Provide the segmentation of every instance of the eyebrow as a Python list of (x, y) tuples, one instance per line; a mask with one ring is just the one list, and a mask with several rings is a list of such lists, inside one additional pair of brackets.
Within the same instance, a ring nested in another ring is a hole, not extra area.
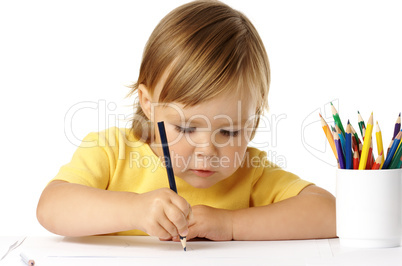
[[(237, 121), (232, 121), (232, 123), (229, 122), (230, 117), (224, 117), (226, 116), (216, 118), (216, 115), (211, 122), (211, 125), (213, 121), (225, 120), (226, 121), (221, 124), (218, 125), (221, 127), (225, 127), (235, 125), (244, 125), (248, 122), (250, 118), (245, 118), (240, 121), (240, 123)], [(186, 124), (189, 120), (190, 122), (190, 124), (195, 126), (195, 127), (199, 126), (203, 126), (203, 123), (201, 123), (206, 121), (207, 120), (199, 117), (190, 120), (191, 117), (184, 117), (184, 121)], [(182, 121), (180, 116), (175, 115), (171, 114), (167, 114), (167, 118), (174, 120), (179, 120), (180, 122)]]

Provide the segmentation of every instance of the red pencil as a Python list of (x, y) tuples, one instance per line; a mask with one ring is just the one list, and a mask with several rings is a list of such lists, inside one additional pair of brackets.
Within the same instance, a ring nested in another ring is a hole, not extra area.
[(353, 161), (353, 169), (358, 170), (359, 164), (359, 153), (356, 149), (354, 152)]
[(372, 141), (369, 149), (368, 158), (366, 169), (372, 169), (373, 166), (375, 162), (374, 163), (373, 147), (373, 143)]
[(376, 170), (380, 169), (380, 167), (382, 163), (383, 152), (381, 152), (381, 153), (377, 158), (375, 162), (372, 167), (372, 170)]

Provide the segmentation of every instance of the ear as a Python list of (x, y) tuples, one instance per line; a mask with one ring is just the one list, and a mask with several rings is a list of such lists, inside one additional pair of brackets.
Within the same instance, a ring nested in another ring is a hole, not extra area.
[(152, 100), (152, 96), (148, 89), (144, 84), (140, 84), (138, 87), (138, 92), (139, 102), (142, 109), (144, 113), (147, 117), (149, 119), (151, 119), (151, 110)]

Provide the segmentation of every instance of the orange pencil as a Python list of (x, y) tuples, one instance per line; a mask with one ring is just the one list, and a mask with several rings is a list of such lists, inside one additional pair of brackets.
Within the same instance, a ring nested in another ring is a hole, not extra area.
[(320, 113), (319, 115), (321, 119), (321, 124), (324, 132), (328, 141), (335, 156), (338, 161), (338, 157), (332, 132), (331, 131), (328, 126), (328, 125), (324, 119), (321, 115)]
[(353, 168), (354, 170), (358, 170), (359, 164), (359, 154), (357, 150), (354, 150), (353, 161)]
[(380, 169), (381, 163), (382, 165), (383, 152), (381, 152), (381, 153), (377, 158), (375, 162), (372, 167), (372, 170), (376, 170)]

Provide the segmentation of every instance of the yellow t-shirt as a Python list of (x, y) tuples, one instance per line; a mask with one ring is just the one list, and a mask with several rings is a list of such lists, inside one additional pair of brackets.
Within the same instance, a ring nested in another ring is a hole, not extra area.
[[(60, 171), (53, 180), (62, 180), (72, 183), (76, 183), (100, 189), (115, 191), (128, 191), (138, 193), (143, 193), (169, 186), (166, 170), (161, 160), (154, 154), (149, 145), (136, 139), (130, 131), (130, 129), (113, 127), (98, 133), (91, 133), (86, 136), (74, 154), (70, 163), (61, 167)], [(301, 190), (312, 183), (302, 180), (297, 176), (278, 167), (266, 159), (266, 153), (254, 148), (247, 148), (246, 155), (237, 171), (231, 176), (208, 188), (194, 188), (181, 179), (176, 177), (176, 182), (178, 193), (192, 205), (207, 205), (212, 207), (232, 210), (257, 206), (262, 206), (277, 202), (297, 195)], [(136, 230), (116, 233), (120, 235), (146, 235), (143, 231)]]

